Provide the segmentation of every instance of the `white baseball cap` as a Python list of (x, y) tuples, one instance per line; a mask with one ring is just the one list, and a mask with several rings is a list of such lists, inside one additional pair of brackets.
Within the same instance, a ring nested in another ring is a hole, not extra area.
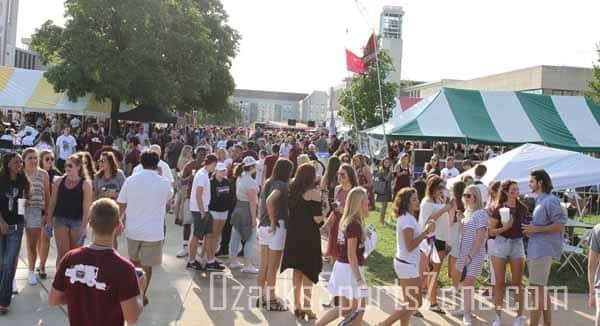
[(227, 171), (227, 165), (224, 163), (217, 163), (215, 170), (218, 171)]
[(246, 156), (243, 160), (242, 163), (244, 167), (247, 166), (252, 166), (257, 164), (256, 158), (255, 160), (254, 157), (250, 156)]

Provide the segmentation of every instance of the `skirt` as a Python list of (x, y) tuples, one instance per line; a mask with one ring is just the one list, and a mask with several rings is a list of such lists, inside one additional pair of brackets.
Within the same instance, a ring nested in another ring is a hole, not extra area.
[[(334, 297), (338, 296), (353, 299), (368, 297), (368, 288), (358, 288), (356, 281), (349, 264), (336, 261), (333, 267), (327, 289), (331, 296)], [(365, 279), (364, 267), (359, 265), (359, 270), (363, 279)]]

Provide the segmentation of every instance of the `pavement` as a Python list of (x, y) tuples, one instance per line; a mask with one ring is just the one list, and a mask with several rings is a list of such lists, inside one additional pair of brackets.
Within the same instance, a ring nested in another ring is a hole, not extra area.
[[(162, 266), (155, 269), (148, 296), (150, 303), (145, 309), (137, 325), (272, 325), (303, 325), (312, 323), (297, 320), (291, 312), (269, 312), (253, 307), (257, 294), (253, 287), (256, 283), (256, 276), (228, 270), (223, 273), (211, 273), (195, 272), (185, 269), (186, 259), (179, 259), (174, 256), (180, 248), (181, 228), (172, 223), (173, 218), (169, 215), (167, 236)], [(14, 296), (10, 313), (5, 316), (0, 316), (0, 325), (15, 326), (46, 325), (69, 325), (65, 308), (52, 308), (47, 305), (48, 292), (54, 273), (55, 247), (52, 245), (47, 271), (49, 275), (48, 279), (35, 286), (27, 286), (26, 249), (22, 248), (16, 278), (20, 294)], [(587, 294), (567, 294), (560, 291), (552, 297), (555, 308), (553, 315), (553, 325), (593, 325), (594, 313), (586, 304)], [(363, 325), (374, 325), (393, 312), (400, 296), (398, 287), (371, 288), (370, 303), (367, 308)], [(450, 315), (439, 315), (427, 310), (427, 303), (424, 299), (424, 305), (421, 309), (424, 319), (412, 317), (410, 325), (461, 325), (461, 319)], [(477, 294), (476, 303), (478, 308), (474, 310), (476, 317), (474, 325), (490, 325), (493, 315), (489, 301)], [(291, 271), (286, 271), (278, 277), (277, 295), (285, 299), (292, 308)], [(329, 301), (329, 297), (324, 287), (327, 283), (319, 282), (313, 293), (313, 309), (319, 317), (325, 312), (321, 305)], [(515, 313), (511, 311), (503, 315), (503, 325), (512, 325)], [(120, 252), (126, 255), (125, 239), (120, 239)], [(449, 301), (441, 299), (442, 303)]]

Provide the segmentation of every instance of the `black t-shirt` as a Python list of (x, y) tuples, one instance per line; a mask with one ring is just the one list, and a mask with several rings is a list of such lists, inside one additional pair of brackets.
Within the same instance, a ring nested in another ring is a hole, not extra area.
[(233, 202), (232, 198), (233, 190), (229, 181), (225, 178), (219, 182), (215, 177), (211, 181), (211, 200), (209, 204), (209, 210), (219, 212), (224, 212), (228, 211), (231, 207)]
[(24, 198), (24, 187), (18, 185), (17, 180), (11, 180), (7, 178), (0, 177), (0, 211), (1, 215), (5, 222), (9, 225), (20, 224), (24, 223), (24, 218), (22, 215), (18, 215), (18, 199)]
[(166, 149), (166, 154), (167, 162), (169, 165), (171, 169), (175, 169), (177, 166), (177, 162), (179, 158), (181, 152), (184, 145), (181, 141), (177, 141), (175, 142), (171, 142), (167, 144)]

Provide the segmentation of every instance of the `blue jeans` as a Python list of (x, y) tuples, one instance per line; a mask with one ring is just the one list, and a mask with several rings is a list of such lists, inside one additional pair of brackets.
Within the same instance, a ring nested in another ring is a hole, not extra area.
[(12, 285), (16, 270), (16, 264), (21, 245), (24, 227), (23, 225), (19, 225), (17, 230), (7, 235), (0, 235), (0, 306), (8, 307), (11, 303), (12, 289)]

